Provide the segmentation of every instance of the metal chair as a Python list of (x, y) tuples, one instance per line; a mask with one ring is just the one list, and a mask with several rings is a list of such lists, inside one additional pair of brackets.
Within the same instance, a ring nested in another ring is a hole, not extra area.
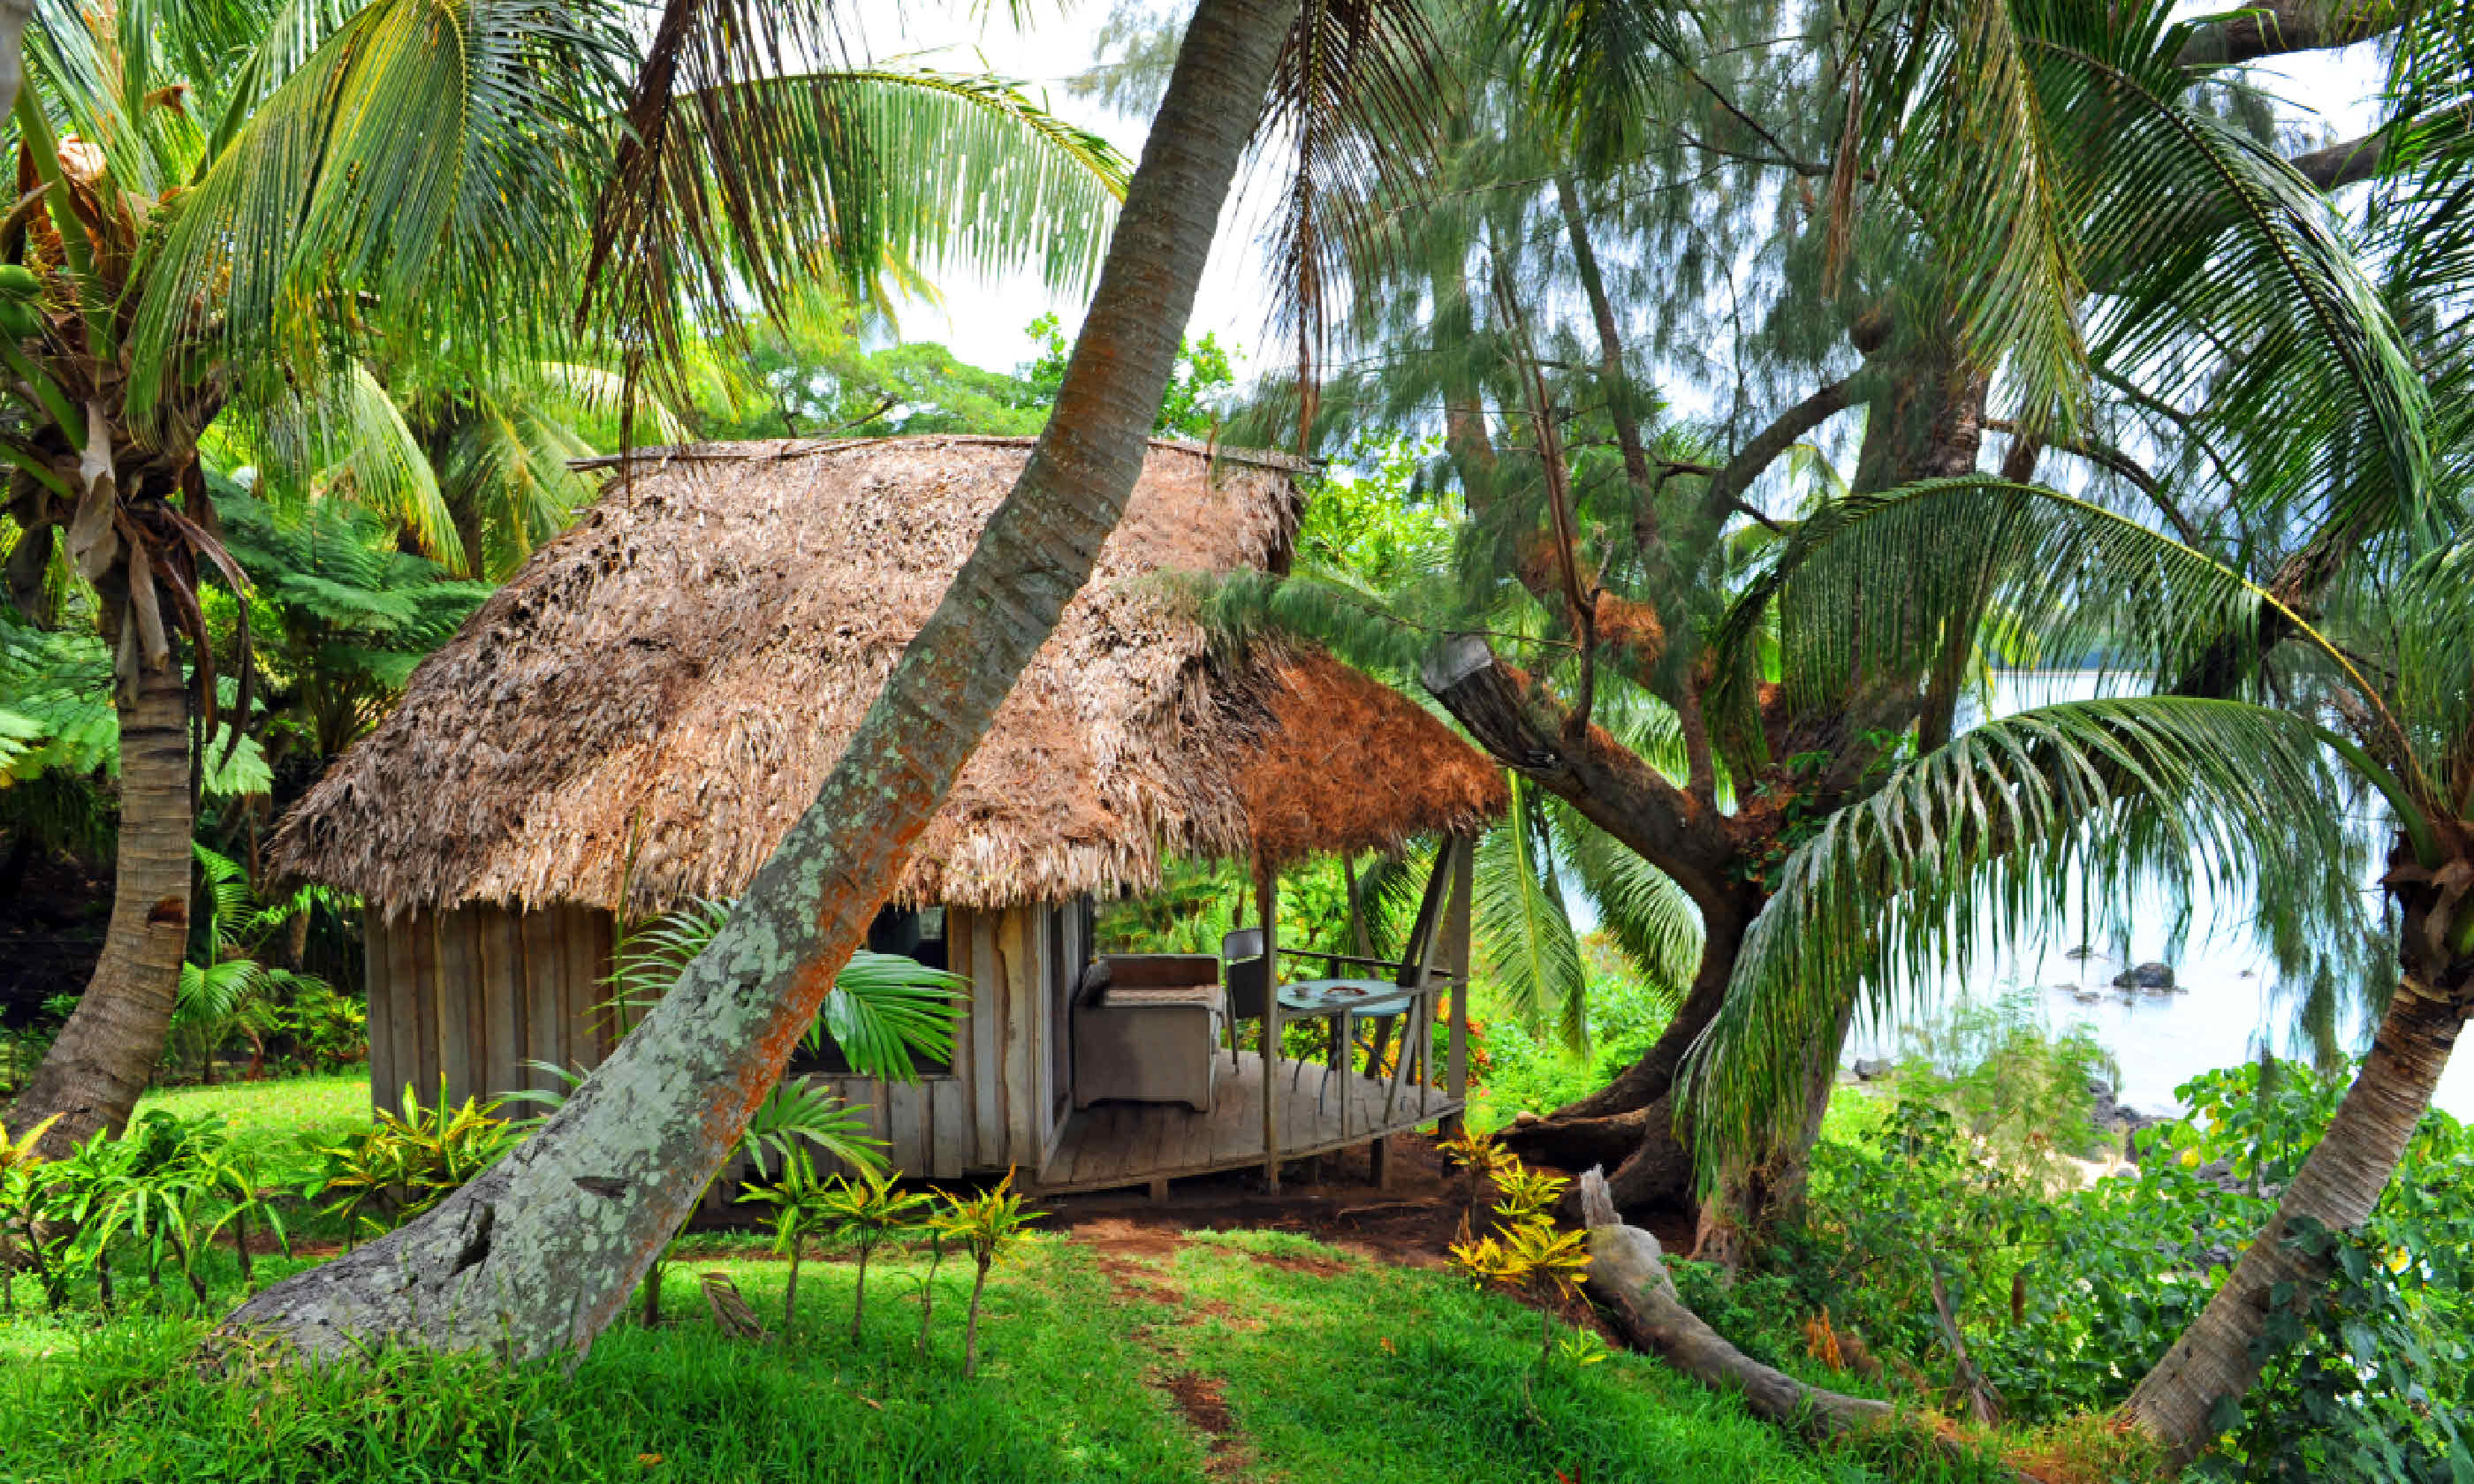
[(1237, 1025), (1242, 1020), (1261, 1020), (1270, 1011), (1271, 964), (1265, 950), (1265, 932), (1260, 926), (1235, 930), (1224, 936), (1221, 952), (1229, 1044), (1233, 1068), (1238, 1065), (1240, 1041)]

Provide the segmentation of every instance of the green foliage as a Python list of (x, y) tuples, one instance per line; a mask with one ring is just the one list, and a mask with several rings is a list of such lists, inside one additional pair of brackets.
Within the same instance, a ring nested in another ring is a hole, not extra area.
[(218, 484), (217, 502), (229, 548), (252, 580), (251, 629), (260, 673), (269, 687), (261, 731), (274, 751), (332, 757), (378, 722), (423, 658), (446, 640), (492, 589), (488, 585), (455, 578), (437, 562), (399, 549), (390, 517), (364, 505), (337, 500), (267, 500), (236, 484)]
[(2078, 1183), (2076, 1172), (2056, 1166), (2055, 1154), (2087, 1159), (2098, 1154), (2102, 1137), (2090, 1121), (2094, 1102), (2090, 1084), (2118, 1085), (2120, 1068), (2087, 1025), (2077, 1022), (2055, 1034), (2044, 1023), (2035, 991), (2023, 988), (1991, 1002), (1964, 998), (1902, 1029), (1899, 1086), (1902, 1095), (1940, 1107), (2007, 1168), (2062, 1188)]
[[(1911, 1371), (1946, 1401), (1955, 1368), (1933, 1316), (1931, 1287), (1941, 1281), (1974, 1361), (2018, 1420), (2041, 1424), (2114, 1408), (2207, 1303), (2318, 1138), (2352, 1075), (2274, 1062), (2204, 1074), (2176, 1090), (2191, 1113), (2140, 1133), (2137, 1170), (2056, 1192), (2036, 1164), (2016, 1165), (1920, 1090), (1968, 1106), (1967, 1076), (1902, 1081), (1903, 1097), (1877, 1130), (1851, 1140), (1827, 1137), (1816, 1149), (1803, 1221), (1780, 1232), (1754, 1270), (1729, 1288), (1695, 1264), (1676, 1263), (1679, 1285), (1699, 1313), (1755, 1357), (1840, 1389), (1880, 1393)], [(2350, 1235), (2298, 1229), (2283, 1238), (2335, 1254), (2335, 1275), (2323, 1290), (2281, 1295), (2269, 1322), (2268, 1373), (2244, 1404), (2225, 1415), (2219, 1449), (2203, 1467), (2231, 1478), (2444, 1479), (2474, 1369), (2468, 1257), (2474, 1237), (2474, 1138), (2443, 1113), (2427, 1116), (2369, 1223)], [(1891, 1372), (1856, 1376), (1822, 1372), (1805, 1339), (1816, 1314)], [(2021, 1064), (2018, 1030), (1980, 1040), (1990, 1063)]]
[(878, 437), (944, 432), (1017, 436), (1033, 435), (1045, 421), (1054, 388), (1039, 388), (1019, 376), (965, 365), (940, 345), (907, 341), (870, 348), (864, 319), (847, 304), (808, 299), (787, 321), (752, 326), (743, 352), (715, 347), (715, 365), (698, 406), (698, 423), (711, 437), (730, 439)]
[[(1237, 353), (1220, 346), (1214, 334), (1206, 334), (1200, 343), (1182, 339), (1152, 429), (1157, 436), (1201, 440), (1211, 437), (1223, 419), (1235, 382), (1232, 360)], [(1049, 405), (1061, 386), (1071, 348), (1056, 316), (1050, 314), (1033, 321), (1026, 331), (1042, 348), (1040, 356), (1021, 370), (1020, 375), (1040, 407)]]
[(979, 1354), (978, 1339), (982, 1304), (988, 1277), (996, 1258), (1014, 1246), (1029, 1231), (1029, 1223), (1045, 1213), (1025, 1209), (1020, 1193), (1012, 1188), (1012, 1170), (996, 1186), (975, 1195), (948, 1194), (942, 1207), (928, 1219), (936, 1233), (961, 1246), (970, 1256), (976, 1269), (966, 1326), (963, 1374), (966, 1378), (977, 1375)]
[[(857, 1073), (898, 1081), (915, 1080), (917, 1056), (941, 1061), (951, 1055), (955, 1023), (969, 999), (969, 981), (964, 976), (928, 968), (910, 958), (861, 949), (844, 966), (802, 1041), (813, 1052), (830, 1039)], [(613, 996), (600, 1007), (615, 1017), (614, 1031), (621, 1036), (664, 995), (726, 923), (733, 904), (727, 899), (700, 899), (625, 927), (614, 950)]]
[(1594, 1033), (1589, 1057), (1576, 1057), (1559, 1041), (1540, 1037), (1527, 1030), (1516, 1016), (1497, 1012), (1501, 1003), (1491, 984), (1482, 980), (1473, 991), (1472, 1039), (1484, 1045), (1484, 1064), (1472, 1057), (1471, 1121), (1487, 1128), (1498, 1127), (1524, 1110), (1542, 1114), (1602, 1088), (1649, 1049), (1670, 1021), (1676, 1001), (1668, 991), (1642, 978), (1624, 957), (1590, 940), (1583, 940), (1589, 966), (1586, 1012)]
[(484, 1170), (521, 1138), (521, 1129), (497, 1114), (501, 1104), (469, 1097), (461, 1105), (449, 1104), (443, 1076), (436, 1100), (424, 1106), (408, 1084), (402, 1090), (400, 1111), (376, 1110), (371, 1124), (341, 1140), (307, 1146), (319, 1161), (316, 1173), (303, 1184), (301, 1197), (345, 1222), (348, 1247), (362, 1233), (380, 1233), (429, 1209)]

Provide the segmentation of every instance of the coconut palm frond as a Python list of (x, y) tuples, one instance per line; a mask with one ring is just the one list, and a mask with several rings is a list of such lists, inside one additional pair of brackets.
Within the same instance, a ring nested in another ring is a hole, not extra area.
[[(203, 165), (163, 235), (152, 245), (130, 337), (129, 416), (143, 428), (190, 362), (178, 352), (202, 333), (218, 344), (218, 362), (261, 376), (316, 359), (356, 316), (335, 313), (337, 299), (359, 294), (396, 328), (429, 339), (487, 323), (497, 353), (534, 352), (559, 336), (577, 275), (577, 176), (596, 120), (610, 113), (618, 38), (583, 12), (546, 0), (374, 0), (342, 23), (234, 127)], [(202, 327), (199, 305), (217, 304), (222, 312)]]
[[(951, 1053), (957, 1006), (968, 1002), (969, 981), (960, 975), (926, 967), (908, 957), (860, 950), (837, 975), (807, 1041), (813, 1049), (829, 1038), (857, 1074), (908, 1082), (916, 1078), (915, 1057), (944, 1060)], [(712, 943), (730, 917), (733, 902), (699, 899), (626, 931), (617, 948), (609, 1007), (624, 1016), (648, 1010)]]
[(667, 401), (641, 384), (630, 390), (624, 373), (597, 366), (547, 359), (525, 368), (526, 376), (579, 410), (596, 416), (616, 419), (623, 412), (632, 412), (639, 436), (663, 443), (685, 443), (693, 438), (685, 421)]
[(1723, 1011), (1694, 1047), (1689, 1076), (1696, 1129), (1734, 1150), (1757, 1150), (1800, 1116), (1808, 1048), (1831, 1043), (1852, 1001), (1886, 1019), (1925, 1001), (1941, 970), (1964, 982), (1988, 954), (2073, 923), (2098, 938), (2126, 931), (2145, 886), (2177, 896), (2203, 885), (2226, 898), (2257, 902), (2261, 935), (2299, 979), (2313, 956), (2356, 953), (2366, 939), (2358, 891), (2363, 852), (2329, 802), (2343, 792), (2312, 724), (2295, 716), (2236, 701), (2147, 697), (2068, 703), (1988, 722), (1894, 772), (1874, 796), (1837, 811), (1782, 867), (1776, 895), (1750, 930)]
[(1335, 306), (1345, 304), (1350, 275), (1371, 273), (1397, 258), (1400, 218), (1378, 205), (1416, 179), (1418, 163), (1428, 157), (1436, 119), (1450, 104), (1447, 78), (1435, 64), (1437, 43), (1421, 8), (1408, 0), (1304, 0), (1275, 64), (1256, 137), (1282, 143), (1288, 156), (1281, 186), (1281, 215), (1270, 235), (1276, 264), (1274, 321), (1293, 337), (1302, 392), (1298, 428), (1302, 437), (1313, 421), (1314, 385), (1324, 361)]
[(1473, 863), (1474, 924), (1478, 941), (1485, 945), (1488, 971), (1508, 1011), (1533, 1029), (1549, 1025), (1567, 1049), (1582, 1055), (1588, 1050), (1587, 972), (1561, 892), (1550, 829), (1533, 784), (1515, 774), (1511, 810), (1481, 841)]
[(1055, 118), (1003, 81), (885, 71), (813, 70), (813, 52), (835, 49), (835, 9), (828, 0), (755, 8), (741, 0), (673, 0), (664, 8), (627, 108), (616, 168), (594, 209), (587, 310), (673, 360), (690, 338), (689, 310), (715, 327), (738, 323), (749, 294), (767, 314), (783, 314), (803, 283), (825, 276), (865, 295), (885, 271), (926, 261), (1001, 271), (1035, 265), (1054, 286), (1078, 293), (1091, 282), (1129, 171), (1103, 140)]
[(816, 1027), (832, 1040), (856, 1073), (905, 1082), (916, 1079), (915, 1056), (942, 1061), (951, 1055), (958, 1007), (968, 1002), (970, 982), (961, 975), (927, 968), (909, 958), (861, 950), (844, 967), (826, 997)]
[[(2103, 668), (2170, 686), (2225, 640), (2255, 638), (2274, 600), (2219, 562), (2092, 502), (2045, 488), (1969, 476), (1831, 501), (1800, 525), (1735, 603), (1716, 643), (1725, 662), (1711, 709), (1739, 717), (1748, 713), (1755, 651), (1773, 636), (1767, 610), (1777, 606), (1778, 670), (1791, 706), (1819, 710), (1863, 683), (1920, 676), (1951, 641), (1974, 644), (1976, 634), (1949, 633), (1950, 612), (1992, 613), (2009, 638), (2030, 632), (2045, 655), (2091, 658)], [(1898, 604), (1878, 601), (1885, 589), (1903, 595)]]
[(1583, 892), (1596, 909), (1601, 927), (1670, 1006), (1680, 1003), (1692, 982), (1702, 959), (1703, 934), (1699, 914), (1680, 885), (1560, 800), (1550, 807), (1562, 851)]

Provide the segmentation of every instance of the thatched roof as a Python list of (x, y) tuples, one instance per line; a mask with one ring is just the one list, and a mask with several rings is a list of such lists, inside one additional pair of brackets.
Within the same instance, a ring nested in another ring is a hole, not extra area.
[[(815, 793), (901, 650), (934, 606), (1028, 456), (1028, 440), (937, 438), (703, 445), (638, 465), (631, 490), (617, 481), (576, 527), (543, 549), (413, 676), (401, 705), (291, 811), (274, 844), (278, 870), (356, 891), (388, 912), (473, 901), (614, 903), (624, 883), (637, 911), (741, 891)], [(1414, 833), (1473, 827), (1505, 806), (1499, 774), (1439, 721), (1398, 694), (1311, 650), (1216, 661), (1199, 626), (1149, 574), (1262, 567), (1288, 546), (1299, 510), (1289, 460), (1155, 442), (1124, 520), (921, 842), (896, 899), (983, 906), (1154, 885), (1163, 850), (1287, 860), (1318, 850), (1393, 848)]]

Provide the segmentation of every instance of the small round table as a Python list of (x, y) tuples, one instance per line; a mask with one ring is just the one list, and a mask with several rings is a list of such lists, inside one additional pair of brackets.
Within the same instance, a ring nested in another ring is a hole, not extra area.
[[(1406, 1016), (1416, 1007), (1419, 993), (1386, 980), (1363, 979), (1322, 979), (1281, 985), (1277, 996), (1283, 1018), (1328, 1017), (1328, 1064), (1323, 1084), (1326, 1090), (1332, 1071), (1348, 1072), (1348, 1049), (1355, 1045), (1354, 1023), (1360, 1019), (1381, 1020)], [(1344, 1085), (1341, 1116), (1342, 1137), (1347, 1135), (1349, 1098)]]

